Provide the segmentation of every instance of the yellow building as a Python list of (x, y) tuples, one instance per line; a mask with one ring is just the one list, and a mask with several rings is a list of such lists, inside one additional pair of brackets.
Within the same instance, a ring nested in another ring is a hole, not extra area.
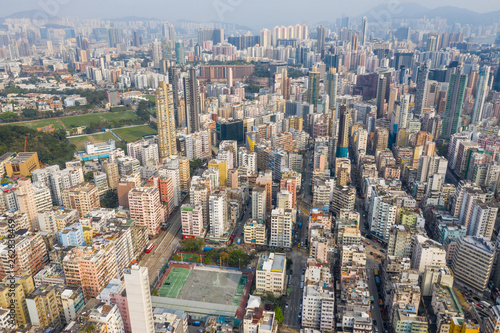
[(457, 317), (453, 317), (450, 323), (450, 333), (479, 333), (480, 330), (479, 325), (473, 322), (469, 321), (465, 322), (464, 318)]
[(5, 168), (7, 176), (12, 177), (18, 177), (22, 176), (25, 177), (29, 176), (33, 170), (40, 168), (40, 163), (38, 157), (37, 152), (22, 152), (17, 154), (17, 156), (10, 161), (5, 163)]
[(32, 325), (43, 328), (49, 326), (56, 327), (60, 326), (60, 312), (56, 298), (55, 289), (53, 285), (48, 285), (46, 286), (41, 286), (33, 291), (31, 294), (26, 297), (26, 302)]
[(299, 117), (290, 117), (289, 120), (289, 128), (292, 128), (298, 131), (302, 131), (303, 129), (303, 118)]
[(208, 168), (211, 168), (218, 169), (219, 173), (219, 178), (221, 187), (222, 186), (226, 186), (227, 177), (228, 177), (227, 165), (227, 161), (220, 160), (218, 159), (212, 159), (208, 164)]
[(93, 240), (94, 229), (92, 227), (88, 226), (83, 226), (83, 230), (85, 245), (88, 246), (92, 246)]
[[(0, 284), (0, 307), (5, 309), (9, 309), (9, 304), (14, 304), (14, 306), (16, 317), (16, 325), (19, 326), (23, 325), (24, 327), (30, 321), (28, 312), (24, 290), (22, 285), (18, 283), (15, 283), (14, 288), (10, 289), (10, 285), (9, 280), (5, 282)], [(10, 303), (12, 299), (13, 303)]]

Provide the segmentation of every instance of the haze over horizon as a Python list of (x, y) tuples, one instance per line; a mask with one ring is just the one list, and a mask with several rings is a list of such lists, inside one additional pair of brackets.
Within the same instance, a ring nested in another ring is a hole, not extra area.
[[(311, 0), (304, 7), (304, 1), (290, 0), (276, 0), (272, 1), (256, 0), (192, 0), (185, 2), (153, 0), (143, 1), (139, 6), (137, 1), (129, 0), (108, 0), (104, 1), (90, 0), (83, 2), (72, 0), (26, 0), (14, 3), (6, 0), (0, 0), (0, 5), (3, 17), (22, 11), (36, 10), (60, 17), (77, 15), (86, 18), (117, 18), (129, 16), (148, 17), (174, 21), (183, 19), (203, 22), (218, 21), (229, 23), (235, 23), (254, 28), (286, 24), (306, 23), (311, 24), (323, 21), (332, 21), (344, 15), (354, 17), (361, 15), (376, 6), (386, 4), (395, 8), (402, 3), (408, 3), (412, 1), (381, 1), (357, 0), (354, 5), (347, 1)], [(500, 10), (500, 3), (485, 0), (478, 0), (472, 3), (465, 0), (454, 1), (450, 0), (433, 1), (429, 0), (422, 0), (417, 3), (430, 9), (445, 6), (452, 6), (483, 13)], [(47, 3), (51, 6), (43, 6)]]

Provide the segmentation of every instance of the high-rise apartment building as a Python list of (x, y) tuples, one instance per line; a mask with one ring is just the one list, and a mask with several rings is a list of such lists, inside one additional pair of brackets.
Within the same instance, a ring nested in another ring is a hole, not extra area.
[(316, 66), (313, 66), (311, 71), (309, 73), (307, 102), (314, 106), (314, 109), (317, 109), (318, 102), (319, 98), (320, 86), (320, 73), (317, 68)]
[(187, 129), (187, 133), (194, 133), (200, 130), (199, 116), (200, 112), (200, 98), (199, 94), (198, 81), (196, 75), (196, 68), (189, 68), (189, 76), (184, 78), (184, 89), (185, 109), (185, 113)]
[(479, 77), (475, 102), (473, 107), (471, 123), (475, 124), (482, 120), (484, 104), (486, 98), (488, 93), (490, 72), (491, 68), (485, 65), (481, 70), (479, 74)]
[(67, 284), (74, 286), (81, 286), (85, 300), (87, 301), (91, 298), (98, 296), (100, 292), (104, 289), (110, 280), (118, 275), (115, 248), (111, 242), (104, 247), (97, 249), (89, 247), (77, 247), (68, 251), (62, 262), (63, 269)]
[(468, 78), (467, 74), (463, 74), (461, 68), (458, 68), (456, 73), (452, 74), (450, 80), (447, 95), (445, 112), (443, 116), (443, 120), (441, 137), (446, 140), (450, 139), (451, 135), (457, 133), (461, 122), (461, 117)]
[(419, 117), (423, 113), (424, 104), (426, 99), (427, 85), (429, 70), (428, 62), (424, 62), (424, 64), (418, 68), (417, 81), (417, 89), (415, 97), (415, 105), (414, 112), (415, 116)]
[(212, 237), (217, 238), (222, 238), (226, 232), (229, 228), (228, 211), (227, 203), (226, 190), (222, 188), (215, 188), (209, 196), (208, 200), (209, 206), (209, 219), (210, 225), (209, 232)]
[(19, 209), (21, 212), (26, 214), (31, 225), (31, 229), (36, 229), (38, 225), (37, 220), (37, 208), (33, 189), (32, 184), (30, 179), (26, 178), (22, 178), (17, 181), (18, 185), (16, 193), (19, 207)]
[(150, 288), (148, 271), (147, 267), (141, 267), (137, 265), (132, 265), (130, 268), (125, 270), (124, 278), (126, 287), (127, 299), (131, 328), (132, 332), (155, 333)]
[(172, 155), (177, 155), (175, 122), (173, 93), (172, 90), (172, 85), (168, 84), (164, 81), (161, 81), (159, 86), (156, 91), (156, 104), (159, 150), (159, 156), (161, 160)]
[(256, 271), (256, 292), (260, 294), (264, 294), (268, 292), (272, 293), (277, 297), (278, 297), (284, 294), (286, 290), (286, 255), (278, 253), (271, 253), (269, 254), (263, 254), (260, 256)]
[(63, 189), (62, 197), (63, 205), (68, 208), (75, 209), (77, 210), (80, 217), (84, 217), (88, 212), (94, 208), (100, 207), (100, 203), (99, 198), (98, 191), (97, 187), (93, 184), (87, 183), (83, 183), (64, 190)]
[(200, 204), (196, 205), (185, 204), (181, 206), (181, 213), (182, 233), (184, 238), (199, 237), (204, 237), (206, 232), (204, 228), (203, 213), (202, 208)]
[(455, 280), (460, 285), (465, 286), (481, 293), (486, 290), (492, 269), (495, 255), (495, 249), (491, 242), (486, 238), (470, 236), (461, 236), (456, 240), (457, 244), (451, 266)]
[(128, 192), (128, 197), (130, 217), (135, 220), (137, 225), (148, 226), (148, 234), (152, 236), (156, 235), (160, 231), (161, 224), (164, 220), (163, 208), (162, 207), (160, 201), (158, 188), (153, 186), (149, 186), (145, 187), (135, 187)]
[(269, 246), (283, 248), (291, 248), (293, 244), (292, 236), (292, 231), (294, 228), (296, 217), (296, 213), (295, 209), (289, 209), (277, 208), (272, 210), (271, 215), (271, 231), (270, 235)]
[(340, 108), (338, 135), (336, 157), (347, 158), (348, 156), (349, 136), (349, 126), (352, 122), (350, 113), (347, 109), (347, 105), (341, 105)]

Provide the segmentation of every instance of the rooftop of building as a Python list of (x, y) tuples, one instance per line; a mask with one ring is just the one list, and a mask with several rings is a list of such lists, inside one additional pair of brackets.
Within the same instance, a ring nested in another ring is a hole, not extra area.
[(471, 247), (472, 247), (477, 250), (485, 253), (493, 255), (495, 251), (495, 249), (491, 242), (487, 238), (471, 236), (463, 236), (458, 239), (463, 243), (466, 244)]
[(4, 154), (0, 156), (0, 163), (2, 163), (11, 158), (15, 156), (15, 153), (13, 152), (8, 152), (4, 153)]
[(283, 272), (285, 269), (286, 254), (276, 253), (268, 253), (270, 254), (265, 254), (261, 255), (260, 260), (259, 258), (258, 270), (276, 272)]
[[(10, 163), (14, 164), (17, 163), (23, 163), (25, 162), (36, 154), (38, 153), (34, 152), (21, 152), (17, 154), (17, 156), (13, 159), (12, 159)], [(2, 156), (3, 158), (3, 155)]]

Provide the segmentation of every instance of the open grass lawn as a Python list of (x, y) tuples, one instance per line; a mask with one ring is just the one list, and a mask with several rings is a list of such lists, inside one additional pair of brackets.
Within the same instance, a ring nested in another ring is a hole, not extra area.
[(72, 138), (68, 139), (76, 146), (77, 151), (81, 151), (85, 149), (85, 142), (91, 141), (92, 142), (97, 143), (102, 142), (106, 142), (111, 139), (118, 141), (117, 139), (112, 133), (108, 132), (104, 132), (101, 134), (97, 134), (91, 135)]
[(157, 131), (147, 125), (142, 125), (144, 126), (139, 126), (126, 128), (122, 128), (113, 130), (113, 132), (117, 135), (123, 140), (129, 142), (133, 142), (139, 140), (145, 135), (157, 134)]
[(154, 103), (155, 101), (155, 96), (153, 95), (152, 95), (145, 94), (141, 96), (143, 97)]
[(118, 112), (97, 113), (81, 115), (77, 116), (67, 117), (60, 118), (61, 120), (67, 128), (73, 127), (84, 126), (88, 125), (92, 122), (96, 122), (104, 120), (113, 121), (117, 121), (125, 119), (135, 119), (137, 118), (136, 114), (132, 111), (122, 111)]
[(49, 119), (45, 119), (29, 121), (17, 123), (4, 123), (0, 124), (1, 125), (12, 125), (25, 126), (31, 129), (35, 130), (40, 127), (43, 127), (48, 125), (53, 124), (56, 129), (62, 129), (63, 127), (59, 121), (55, 118), (51, 118)]
[[(125, 119), (137, 119), (135, 112), (129, 110), (129, 111), (110, 112), (100, 113), (96, 113), (81, 115), (65, 117), (61, 117), (59, 118), (68, 129), (72, 127), (85, 126), (89, 125), (92, 122), (97, 122), (103, 120), (113, 121), (117, 121)], [(61, 129), (63, 127), (57, 118), (52, 118), (46, 119), (37, 120), (15, 123), (4, 123), (0, 124), (1, 125), (14, 125), (25, 126), (35, 130), (39, 127), (43, 127), (48, 125), (53, 124), (56, 129)]]

